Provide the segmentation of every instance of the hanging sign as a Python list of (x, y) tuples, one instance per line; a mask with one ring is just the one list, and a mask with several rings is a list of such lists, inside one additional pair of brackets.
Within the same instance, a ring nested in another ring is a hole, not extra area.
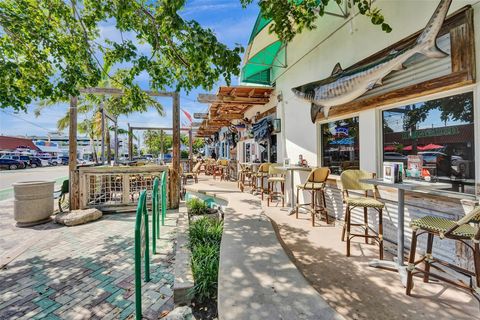
[(208, 113), (194, 113), (193, 117), (196, 119), (208, 119)]

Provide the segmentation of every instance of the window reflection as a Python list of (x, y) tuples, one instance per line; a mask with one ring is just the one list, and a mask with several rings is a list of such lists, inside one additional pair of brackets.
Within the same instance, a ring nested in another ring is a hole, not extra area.
[(359, 121), (358, 117), (346, 119), (332, 122), (321, 125), (322, 143), (322, 150), (323, 166), (329, 167), (333, 174), (339, 174), (343, 171), (349, 169), (359, 169)]
[(471, 92), (457, 95), (399, 107), (383, 111), (383, 159), (387, 162), (402, 162), (407, 163), (408, 155), (420, 155), (423, 159), (423, 165), (437, 181), (452, 183), (452, 191), (456, 191), (474, 194), (474, 137), (473, 94)]

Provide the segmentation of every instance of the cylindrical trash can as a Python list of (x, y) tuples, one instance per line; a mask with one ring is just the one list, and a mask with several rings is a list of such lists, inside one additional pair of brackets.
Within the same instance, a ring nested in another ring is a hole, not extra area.
[(13, 184), (14, 192), (14, 217), (18, 227), (24, 227), (31, 226), (48, 222), (54, 210), (54, 199), (53, 197), (55, 181), (26, 181)]

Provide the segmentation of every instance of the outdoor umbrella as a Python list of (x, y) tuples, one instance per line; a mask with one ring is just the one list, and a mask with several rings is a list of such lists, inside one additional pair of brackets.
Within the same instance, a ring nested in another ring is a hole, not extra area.
[(435, 144), (429, 144), (421, 148), (421, 150), (432, 150), (444, 148), (444, 146)]

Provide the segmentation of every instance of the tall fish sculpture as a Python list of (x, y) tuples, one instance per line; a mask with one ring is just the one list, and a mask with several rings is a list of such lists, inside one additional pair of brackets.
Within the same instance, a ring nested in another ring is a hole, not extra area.
[(292, 89), (295, 95), (300, 98), (311, 102), (311, 118), (314, 123), (319, 112), (322, 111), (327, 118), (330, 108), (339, 105), (352, 101), (374, 87), (382, 84), (382, 79), (393, 71), (403, 69), (403, 63), (411, 57), (418, 53), (422, 54), (430, 58), (442, 58), (448, 56), (448, 54), (439, 49), (436, 44), (436, 39), (450, 6), (452, 0), (442, 0), (425, 28), (414, 44), (401, 50), (394, 50), (386, 56), (378, 59), (376, 61), (347, 70), (343, 70), (338, 62), (334, 68), (331, 76), (325, 79), (300, 86)]

